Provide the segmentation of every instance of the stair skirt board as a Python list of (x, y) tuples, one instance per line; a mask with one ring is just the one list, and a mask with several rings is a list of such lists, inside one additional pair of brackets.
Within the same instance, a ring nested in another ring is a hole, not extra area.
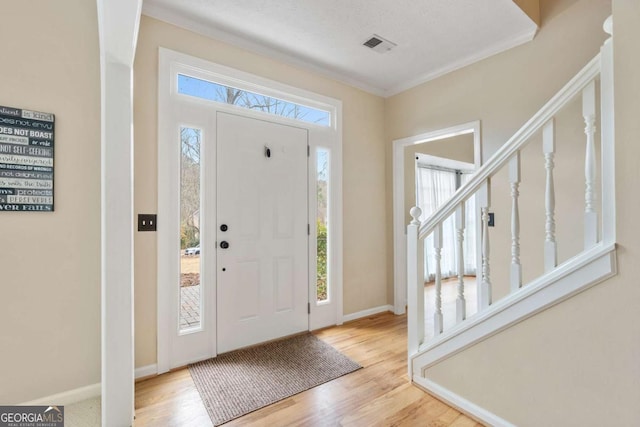
[(21, 406), (59, 405), (64, 406), (101, 396), (101, 383), (98, 383), (86, 386), (44, 397), (20, 404)]
[(449, 405), (459, 410), (466, 415), (482, 423), (495, 427), (515, 427), (515, 425), (486, 410), (457, 394), (426, 378), (416, 377), (413, 381), (415, 385)]
[(441, 336), (422, 344), (418, 352), (410, 357), (414, 378), (423, 377), (426, 369), (504, 330), (609, 278), (616, 274), (616, 257), (615, 244), (606, 246), (598, 245), (556, 268), (553, 272), (545, 275), (525, 286), (517, 292), (508, 296), (489, 307), (486, 311), (478, 313), (459, 325), (447, 331)]

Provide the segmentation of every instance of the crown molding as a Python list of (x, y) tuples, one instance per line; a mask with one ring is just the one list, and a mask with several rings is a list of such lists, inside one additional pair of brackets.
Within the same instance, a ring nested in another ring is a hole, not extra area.
[(390, 97), (429, 81), (433, 80), (444, 75), (508, 50), (533, 40), (539, 28), (535, 27), (532, 30), (528, 30), (509, 39), (493, 45), (479, 52), (474, 53), (437, 70), (426, 73), (415, 79), (410, 80), (402, 84), (393, 87), (386, 91), (386, 97)]

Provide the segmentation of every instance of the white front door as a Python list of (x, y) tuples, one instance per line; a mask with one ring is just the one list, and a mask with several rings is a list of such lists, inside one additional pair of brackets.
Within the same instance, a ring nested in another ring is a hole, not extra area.
[(308, 330), (308, 196), (307, 192), (308, 142), (308, 130), (226, 113), (218, 112), (216, 122), (217, 160), (217, 352), (221, 353), (276, 338)]

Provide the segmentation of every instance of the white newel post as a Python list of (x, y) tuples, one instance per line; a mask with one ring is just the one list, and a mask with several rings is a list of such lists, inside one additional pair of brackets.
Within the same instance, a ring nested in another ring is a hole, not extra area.
[(583, 90), (582, 95), (582, 110), (585, 123), (586, 144), (585, 163), (585, 203), (584, 226), (584, 248), (587, 249), (593, 246), (597, 243), (598, 221), (598, 215), (595, 208), (596, 194), (596, 184), (595, 180), (596, 170), (595, 139), (596, 125), (595, 127), (596, 113), (596, 100), (595, 81), (591, 81)]
[(491, 183), (489, 178), (481, 188), (479, 193), (480, 197), (480, 203), (482, 227), (482, 270), (482, 274), (480, 286), (480, 291), (478, 294), (479, 308), (481, 310), (488, 308), (492, 301), (492, 287), (490, 277), (490, 254), (489, 231), (488, 227), (489, 219), (489, 210), (491, 202)]
[(511, 292), (517, 291), (522, 285), (522, 268), (520, 258), (520, 230), (519, 207), (519, 187), (521, 179), (520, 164), (520, 152), (518, 151), (509, 163), (509, 176), (511, 191), (512, 208), (511, 211), (511, 238), (512, 242), (511, 249), (511, 265), (510, 274)]
[(545, 160), (546, 178), (545, 201), (545, 213), (546, 211), (545, 229), (544, 265), (546, 273), (552, 270), (557, 266), (557, 244), (555, 234), (555, 196), (553, 170), (554, 168), (555, 142), (555, 128), (554, 119), (552, 118), (544, 125), (543, 132), (543, 151)]
[(464, 240), (465, 218), (465, 204), (463, 201), (456, 210), (456, 228), (457, 250), (457, 267), (458, 281), (457, 288), (456, 311), (456, 322), (459, 323), (466, 319), (466, 302), (464, 292)]
[[(612, 38), (610, 36), (605, 42), (601, 50), (600, 100), (601, 104), (600, 112), (601, 118), (601, 174), (602, 188), (601, 195), (602, 217), (602, 240), (605, 245), (615, 243), (616, 238), (615, 181), (615, 144), (614, 99), (613, 52)], [(613, 35), (613, 24), (611, 15), (604, 23), (604, 32)]]
[[(421, 209), (417, 207), (413, 207), (409, 212), (413, 219), (407, 227), (407, 299), (408, 311), (407, 315), (408, 341), (408, 352), (409, 358), (413, 355), (417, 353), (420, 345), (424, 340), (424, 283), (423, 262), (424, 264), (423, 244), (419, 238), (419, 234)], [(410, 361), (409, 359), (408, 368), (409, 379), (411, 380), (412, 376), (412, 370)]]
[(442, 313), (441, 284), (442, 279), (441, 270), (442, 234), (442, 223), (439, 223), (434, 230), (433, 235), (435, 270), (435, 302), (434, 325), (434, 329), (435, 335), (441, 334), (443, 331), (443, 317)]

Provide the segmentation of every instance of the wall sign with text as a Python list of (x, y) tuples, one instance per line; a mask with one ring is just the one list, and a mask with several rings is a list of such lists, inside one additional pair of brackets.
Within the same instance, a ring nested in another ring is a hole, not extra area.
[(55, 118), (53, 114), (0, 106), (0, 211), (54, 211), (54, 124)]

